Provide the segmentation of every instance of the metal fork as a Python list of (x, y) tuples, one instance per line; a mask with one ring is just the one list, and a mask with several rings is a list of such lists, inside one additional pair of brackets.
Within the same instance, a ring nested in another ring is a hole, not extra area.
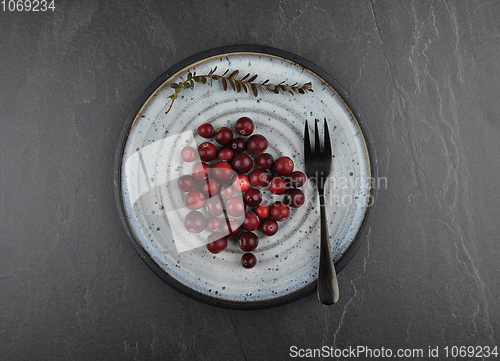
[(310, 143), (308, 123), (306, 119), (304, 134), (304, 148), (305, 168), (307, 176), (316, 180), (316, 187), (318, 192), (320, 204), (321, 226), (320, 257), (318, 274), (317, 289), (318, 298), (323, 304), (330, 305), (336, 303), (339, 298), (339, 291), (336, 274), (331, 251), (325, 206), (324, 188), (332, 169), (332, 154), (330, 137), (326, 119), (325, 117), (324, 122), (324, 146), (321, 150), (318, 126), (319, 119), (315, 119), (315, 146), (313, 150)]

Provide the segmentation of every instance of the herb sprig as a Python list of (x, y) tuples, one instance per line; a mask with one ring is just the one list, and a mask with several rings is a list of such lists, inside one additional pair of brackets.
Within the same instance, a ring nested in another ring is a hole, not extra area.
[(252, 75), (248, 73), (238, 80), (239, 70), (235, 70), (230, 73), (228, 68), (222, 75), (215, 74), (217, 66), (205, 75), (197, 75), (196, 72), (189, 72), (185, 81), (170, 84), (170, 88), (174, 89), (174, 93), (169, 96), (172, 100), (169, 109), (164, 113), (166, 114), (170, 111), (174, 102), (177, 98), (182, 89), (188, 89), (194, 87), (195, 83), (209, 84), (212, 86), (213, 81), (219, 81), (222, 85), (224, 92), (230, 88), (238, 93), (243, 91), (247, 94), (250, 90), (256, 98), (260, 89), (266, 93), (269, 91), (276, 94), (288, 92), (293, 95), (298, 94), (304, 94), (308, 92), (313, 92), (311, 81), (300, 86), (296, 83), (292, 85), (286, 85), (283, 81), (278, 84), (271, 84), (268, 79), (263, 82), (255, 82), (258, 76), (257, 74)]

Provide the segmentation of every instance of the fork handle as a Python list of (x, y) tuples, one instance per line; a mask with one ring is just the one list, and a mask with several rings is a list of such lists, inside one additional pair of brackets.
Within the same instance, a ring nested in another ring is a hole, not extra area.
[(317, 289), (318, 298), (323, 304), (328, 305), (336, 303), (339, 298), (339, 289), (329, 240), (329, 236), (325, 206), (324, 187), (318, 187), (318, 191), (320, 203), (320, 214), (321, 218), (320, 233), (321, 237), (320, 244), (320, 257), (318, 274)]

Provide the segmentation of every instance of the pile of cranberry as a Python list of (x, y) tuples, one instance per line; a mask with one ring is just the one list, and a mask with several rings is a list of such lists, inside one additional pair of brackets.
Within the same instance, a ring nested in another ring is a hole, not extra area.
[[(225, 250), (228, 245), (228, 236), (237, 238), (239, 246), (244, 253), (241, 258), (241, 265), (246, 268), (253, 268), (258, 260), (253, 253), (260, 241), (254, 231), (260, 229), (263, 234), (269, 236), (275, 235), (279, 228), (278, 223), (287, 220), (290, 216), (290, 208), (298, 208), (305, 203), (305, 195), (299, 188), (305, 184), (307, 178), (303, 172), (295, 171), (292, 159), (286, 156), (282, 156), (275, 160), (271, 154), (265, 152), (268, 147), (268, 140), (262, 135), (253, 133), (255, 124), (249, 117), (240, 117), (235, 124), (236, 134), (249, 138), (233, 137), (233, 131), (227, 127), (219, 128), (216, 132), (212, 124), (206, 123), (197, 128), (198, 136), (208, 139), (213, 138), (219, 147), (209, 141), (201, 143), (197, 150), (189, 146), (183, 148), (181, 156), (185, 162), (195, 162), (197, 151), (201, 161), (194, 164), (191, 174), (182, 175), (178, 180), (178, 188), (185, 193), (184, 200), (187, 207), (191, 210), (184, 219), (185, 228), (190, 232), (199, 233), (206, 229), (211, 232), (206, 241), (207, 250), (215, 254)], [(265, 188), (275, 195), (283, 195), (281, 200), (275, 201), (269, 205), (263, 203), (263, 193)]]

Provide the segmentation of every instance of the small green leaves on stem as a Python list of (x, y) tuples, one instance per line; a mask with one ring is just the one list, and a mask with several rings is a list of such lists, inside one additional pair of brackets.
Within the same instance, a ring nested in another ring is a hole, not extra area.
[(261, 83), (255, 82), (258, 76), (257, 74), (252, 76), (248, 73), (240, 79), (237, 78), (240, 70), (234, 70), (228, 76), (229, 70), (228, 68), (222, 75), (215, 74), (217, 66), (205, 75), (198, 75), (195, 73), (188, 72), (186, 80), (178, 83), (171, 83), (170, 86), (175, 92), (168, 97), (172, 99), (169, 109), (164, 113), (166, 114), (170, 111), (175, 100), (183, 88), (188, 89), (194, 87), (194, 82), (206, 84), (209, 78), (211, 86), (213, 80), (220, 81), (224, 91), (228, 90), (229, 86), (238, 93), (251, 91), (256, 98), (259, 94), (259, 90), (263, 90), (266, 94), (268, 90), (276, 94), (288, 92), (293, 95), (298, 94), (304, 94), (308, 92), (313, 92), (312, 85), (310, 82), (304, 84), (298, 87), (297, 83), (291, 85), (284, 84), (284, 81), (276, 85), (269, 83), (269, 79), (268, 79)]

